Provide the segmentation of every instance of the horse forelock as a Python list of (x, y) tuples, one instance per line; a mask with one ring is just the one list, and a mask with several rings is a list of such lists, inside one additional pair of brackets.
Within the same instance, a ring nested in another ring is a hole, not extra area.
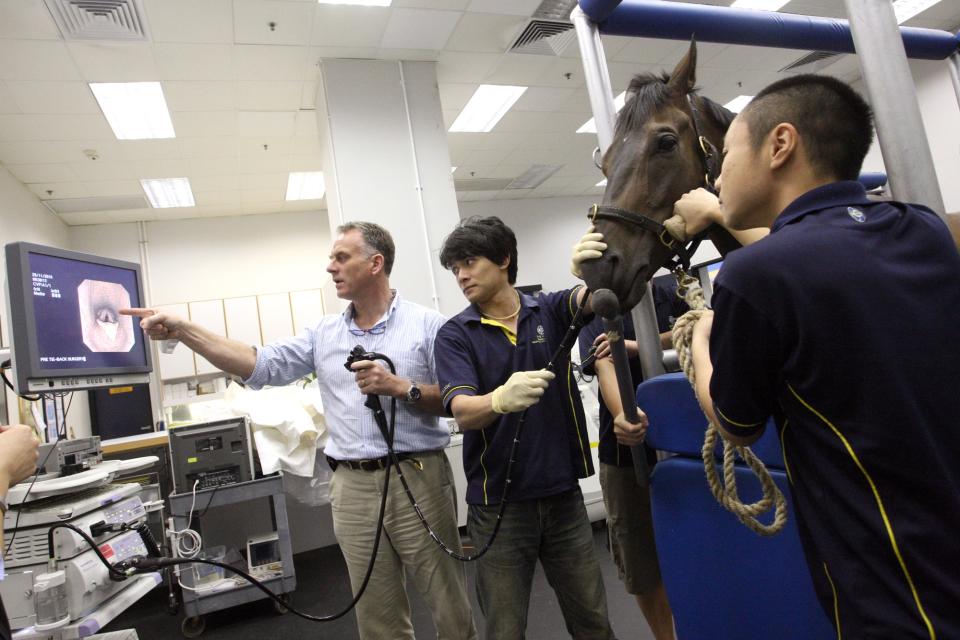
[[(631, 81), (627, 92), (631, 97), (621, 111), (616, 124), (616, 134), (619, 135), (638, 130), (657, 111), (678, 97), (669, 85), (670, 74), (643, 73), (635, 75)], [(699, 96), (696, 87), (691, 93), (697, 98), (705, 115), (714, 121), (722, 131), (726, 131), (735, 115), (724, 107), (704, 96)]]

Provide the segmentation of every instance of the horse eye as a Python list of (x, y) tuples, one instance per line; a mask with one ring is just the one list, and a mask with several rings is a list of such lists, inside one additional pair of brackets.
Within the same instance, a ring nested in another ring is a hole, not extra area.
[(676, 137), (671, 135), (666, 135), (659, 138), (657, 150), (660, 152), (669, 152), (674, 150), (678, 146), (678, 141)]

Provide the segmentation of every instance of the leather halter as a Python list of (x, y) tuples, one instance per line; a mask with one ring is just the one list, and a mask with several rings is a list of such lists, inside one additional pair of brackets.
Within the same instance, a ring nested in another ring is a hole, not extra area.
[[(693, 238), (688, 246), (671, 236), (664, 225), (650, 217), (630, 210), (602, 204), (592, 204), (588, 214), (591, 222), (604, 219), (633, 225), (656, 235), (661, 244), (670, 250), (675, 258), (668, 266), (672, 269), (676, 267), (689, 268), (691, 258), (706, 234), (706, 230)], [(704, 185), (709, 191), (716, 193), (714, 185), (719, 173), (718, 153), (715, 146), (702, 134), (701, 117), (692, 96), (688, 93), (687, 98), (690, 107), (692, 124), (698, 143), (696, 149), (703, 165), (704, 173)], [(596, 162), (597, 149), (594, 153)]]

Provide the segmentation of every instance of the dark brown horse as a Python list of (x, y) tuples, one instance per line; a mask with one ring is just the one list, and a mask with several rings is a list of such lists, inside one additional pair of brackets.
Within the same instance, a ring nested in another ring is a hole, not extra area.
[[(628, 100), (618, 116), (613, 142), (603, 157), (601, 168), (608, 181), (601, 205), (594, 206), (594, 224), (608, 246), (602, 258), (585, 262), (582, 267), (585, 281), (591, 289), (609, 288), (617, 295), (622, 310), (629, 310), (642, 299), (647, 281), (676, 254), (677, 245), (660, 225), (673, 215), (674, 204), (685, 193), (699, 187), (710, 186), (719, 174), (723, 137), (735, 114), (695, 92), (696, 45), (692, 42), (690, 48), (671, 75), (640, 74), (634, 78), (628, 90)], [(714, 225), (707, 234), (723, 255), (740, 246), (726, 230)]]

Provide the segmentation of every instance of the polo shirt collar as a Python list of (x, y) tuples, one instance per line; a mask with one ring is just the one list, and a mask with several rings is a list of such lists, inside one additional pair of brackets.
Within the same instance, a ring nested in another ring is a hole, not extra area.
[[(539, 308), (539, 301), (534, 297), (518, 291), (521, 305), (520, 318), (524, 317), (529, 313), (528, 309)], [(464, 322), (480, 322), (482, 316), (479, 307), (474, 303), (472, 303), (462, 312), (461, 317)]]
[(775, 232), (787, 225), (809, 214), (834, 207), (843, 206), (867, 205), (872, 203), (866, 196), (866, 189), (858, 181), (839, 181), (812, 189), (800, 196), (784, 209), (776, 219), (771, 227), (771, 233)]
[[(394, 313), (400, 301), (400, 297), (398, 293), (395, 289), (391, 289), (393, 296), (390, 305), (384, 314), (374, 325), (371, 329), (380, 325), (384, 325)], [(359, 327), (355, 323), (354, 315), (355, 309), (352, 301), (341, 315), (348, 329), (360, 331)]]

